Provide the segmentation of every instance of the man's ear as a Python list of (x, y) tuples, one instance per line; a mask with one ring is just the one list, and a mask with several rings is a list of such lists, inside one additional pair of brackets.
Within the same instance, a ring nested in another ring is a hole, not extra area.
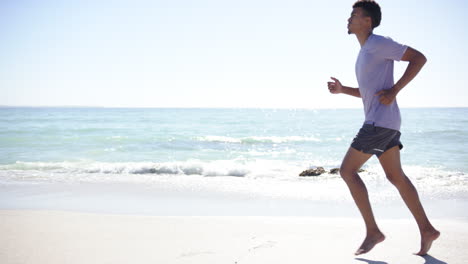
[(369, 16), (366, 16), (365, 18), (366, 22), (366, 24), (367, 22), (370, 27), (371, 29), (372, 27), (372, 18)]

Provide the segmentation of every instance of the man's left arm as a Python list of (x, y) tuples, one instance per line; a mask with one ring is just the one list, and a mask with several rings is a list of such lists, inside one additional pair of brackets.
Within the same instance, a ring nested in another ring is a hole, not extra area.
[(414, 79), (419, 72), (427, 61), (426, 57), (420, 52), (410, 47), (408, 47), (400, 60), (404, 61), (408, 61), (409, 63), (404, 73), (397, 83), (390, 89), (381, 91), (376, 94), (376, 96), (379, 96), (379, 101), (383, 104), (388, 105), (392, 103), (395, 99), (397, 95), (410, 81)]

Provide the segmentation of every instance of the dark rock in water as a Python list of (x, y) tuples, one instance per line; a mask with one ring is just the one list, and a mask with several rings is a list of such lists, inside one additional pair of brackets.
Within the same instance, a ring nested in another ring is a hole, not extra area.
[[(317, 167), (314, 169), (309, 169), (304, 171), (299, 174), (299, 176), (318, 176), (328, 172), (322, 167)], [(340, 170), (339, 168), (333, 168), (327, 173), (332, 174), (339, 174)], [(358, 173), (365, 172), (367, 171), (359, 168)]]
[(304, 171), (299, 174), (299, 176), (318, 176), (324, 173), (326, 173), (325, 169), (322, 167), (318, 167), (314, 169), (309, 169)]

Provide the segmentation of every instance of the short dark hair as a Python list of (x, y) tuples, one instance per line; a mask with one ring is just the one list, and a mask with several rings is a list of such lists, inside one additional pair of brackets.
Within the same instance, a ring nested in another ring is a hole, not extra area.
[(381, 10), (379, 4), (373, 0), (358, 0), (358, 1), (354, 3), (353, 8), (362, 8), (364, 11), (366, 16), (370, 17), (372, 22), (372, 28), (374, 28), (380, 25), (382, 15), (381, 14)]

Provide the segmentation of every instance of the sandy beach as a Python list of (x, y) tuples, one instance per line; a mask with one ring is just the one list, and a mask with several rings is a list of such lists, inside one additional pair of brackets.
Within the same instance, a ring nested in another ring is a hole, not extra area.
[(419, 239), (416, 224), (410, 219), (388, 219), (379, 221), (387, 237), (386, 241), (376, 246), (372, 252), (356, 257), (353, 254), (363, 238), (364, 233), (362, 221), (357, 218), (283, 217), (241, 216), (149, 216), (127, 215), (93, 214), (61, 211), (29, 210), (0, 210), (0, 262), (5, 264), (16, 263), (209, 263), (367, 263), (375, 264), (408, 263), (440, 264), (445, 263), (468, 263), (468, 226), (466, 220), (450, 220), (434, 219), (434, 224), (443, 234), (434, 244), (428, 256), (422, 258), (411, 253), (418, 251)]

